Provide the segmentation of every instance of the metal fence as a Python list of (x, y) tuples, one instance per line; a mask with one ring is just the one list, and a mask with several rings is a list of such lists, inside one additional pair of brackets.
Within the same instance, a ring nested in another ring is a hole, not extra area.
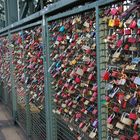
[[(114, 0), (99, 0), (86, 3), (81, 2), (77, 3), (73, 9), (65, 9), (65, 6), (55, 7), (62, 12), (51, 16), (52, 12), (50, 9), (50, 15), (42, 11), (42, 21), (33, 23), (10, 31), (8, 36), (10, 40), (9, 44), (10, 54), (10, 68), (11, 74), (10, 78), (12, 83), (5, 88), (6, 83), (8, 83), (6, 71), (1, 71), (4, 73), (3, 80), (4, 84), (1, 97), (4, 102), (9, 104), (9, 107), (12, 107), (14, 120), (20, 125), (31, 139), (36, 140), (85, 140), (96, 139), (100, 140), (125, 139), (139, 139), (139, 82), (139, 34), (140, 27), (139, 22), (140, 17), (139, 12), (139, 1), (129, 0), (122, 0), (118, 1)], [(3, 53), (3, 70), (6, 68), (5, 53)]]

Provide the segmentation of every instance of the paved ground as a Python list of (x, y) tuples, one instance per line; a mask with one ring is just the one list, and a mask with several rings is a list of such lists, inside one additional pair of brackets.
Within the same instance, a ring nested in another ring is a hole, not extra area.
[(0, 140), (27, 140), (19, 127), (14, 126), (13, 122), (11, 117), (7, 111), (7, 110), (0, 102)]

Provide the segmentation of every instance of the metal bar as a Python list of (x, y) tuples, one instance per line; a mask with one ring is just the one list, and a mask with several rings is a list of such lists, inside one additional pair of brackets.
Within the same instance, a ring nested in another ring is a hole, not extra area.
[(6, 76), (4, 79), (4, 100), (6, 106), (8, 102), (8, 92), (7, 85)]
[(14, 33), (18, 31), (26, 29), (39, 25), (41, 25), (42, 21), (37, 21), (37, 22), (30, 24), (27, 25), (16, 29), (9, 31), (12, 33)]
[(7, 0), (7, 5), (8, 9), (7, 7), (8, 13), (8, 25), (9, 25), (17, 21), (18, 21), (18, 17), (17, 6), (17, 0), (14, 0), (10, 1), (12, 0)]
[(59, 9), (66, 6), (73, 4), (76, 2), (80, 1), (78, 0), (72, 0), (70, 1), (62, 0), (60, 1), (48, 6), (48, 8), (42, 9), (42, 10), (31, 15), (19, 21), (8, 26), (4, 28), (0, 31), (0, 34), (7, 31), (8, 30), (14, 28), (23, 24), (32, 20), (40, 17), (45, 14), (49, 14), (49, 13)]
[(46, 128), (47, 136), (46, 140), (57, 140), (57, 130), (56, 126), (57, 126), (56, 124), (54, 115), (52, 111), (53, 110), (52, 99), (52, 95), (50, 83), (50, 75), (48, 71), (50, 63), (49, 52), (49, 33), (48, 24), (45, 18), (45, 16), (43, 16), (42, 27), (43, 25), (43, 42), (44, 47), (43, 51), (44, 57), (44, 61), (45, 77), (44, 83), (45, 85), (45, 101), (46, 123)]
[(5, 12), (5, 27), (8, 26), (8, 13), (7, 0), (5, 0), (4, 4)]
[(20, 19), (21, 19), (25, 18), (28, 12), (28, 5), (26, 1), (23, 5), (24, 6), (20, 8), (22, 8), (21, 11)]
[[(26, 119), (26, 132), (28, 137), (32, 136), (31, 135), (31, 115), (30, 108), (30, 104), (28, 103), (30, 103), (29, 99), (30, 101), (29, 92), (30, 92), (27, 87), (27, 85), (28, 84), (24, 83), (25, 97), (25, 105)], [(25, 80), (27, 78), (26, 69), (26, 67), (24, 69)], [(23, 61), (26, 66), (26, 64), (25, 61), (26, 63), (25, 59), (25, 55), (24, 53)], [(22, 35), (22, 45), (24, 41), (24, 38)], [(23, 31), (24, 30), (20, 31), (23, 32)]]
[[(15, 86), (14, 71), (13, 57), (12, 53), (13, 51), (11, 46), (9, 47), (10, 49), (10, 59), (11, 73), (11, 79), (12, 93), (12, 99), (13, 111), (12, 112), (14, 121), (16, 122), (17, 116), (17, 100)], [(10, 41), (11, 39), (11, 34), (9, 30), (8, 32), (8, 37)]]
[(100, 140), (107, 140), (107, 122), (106, 124), (107, 116), (107, 106), (106, 106), (103, 104), (104, 100), (104, 94), (105, 92), (103, 88), (102, 88), (104, 84), (103, 83), (101, 79), (101, 69), (104, 64), (105, 66), (104, 61), (105, 61), (103, 57), (102, 58), (102, 54), (101, 49), (103, 49), (100, 45), (100, 36), (99, 19), (99, 8), (97, 5), (96, 10), (96, 49), (97, 57), (96, 55), (97, 59), (97, 77), (98, 93), (98, 122), (99, 120), (98, 127), (98, 135), (99, 133), (98, 138)]
[(32, 14), (32, 15), (27, 17), (23, 19), (18, 22), (14, 23), (10, 25), (5, 28), (3, 28), (0, 32), (0, 34), (7, 31), (8, 30), (19, 26), (25, 23), (37, 18), (40, 17), (40, 12), (36, 12), (38, 13)]
[(4, 36), (8, 35), (8, 32), (1, 34), (0, 37), (4, 37)]
[(53, 4), (48, 7), (48, 11), (44, 13), (46, 14), (52, 12), (61, 8), (75, 3), (79, 1), (80, 0), (61, 0)]
[(32, 0), (29, 0), (27, 1), (28, 5), (28, 11), (30, 15), (34, 13), (34, 5)]
[[(12, 30), (9, 31), (12, 33), (14, 33), (19, 31), (22, 30), (33, 27), (34, 26), (41, 25), (42, 21), (38, 21), (36, 22), (31, 24), (25, 25), (27, 26), (20, 27), (16, 29)], [(1, 37), (8, 35), (8, 32), (1, 34)]]
[(99, 7), (105, 5), (116, 2), (121, 1), (122, 0), (99, 0), (98, 5)]
[(55, 15), (51, 17), (47, 18), (47, 21), (50, 21), (62, 18), (73, 15), (77, 14), (81, 12), (86, 12), (84, 11), (90, 10), (94, 8), (98, 5), (98, 2), (92, 2), (94, 3), (87, 4), (81, 7), (71, 10), (70, 10), (66, 12)]

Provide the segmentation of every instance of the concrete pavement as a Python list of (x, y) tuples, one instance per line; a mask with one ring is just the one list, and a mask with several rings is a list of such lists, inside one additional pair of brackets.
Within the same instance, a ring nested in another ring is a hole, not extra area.
[(12, 119), (12, 118), (9, 114), (7, 110), (3, 104), (1, 102), (0, 104), (0, 140), (27, 140), (24, 135), (20, 128), (14, 125)]

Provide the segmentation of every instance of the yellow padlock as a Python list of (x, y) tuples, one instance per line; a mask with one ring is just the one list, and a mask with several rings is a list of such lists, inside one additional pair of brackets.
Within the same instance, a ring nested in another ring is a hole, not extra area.
[(75, 59), (71, 61), (70, 64), (71, 65), (75, 65), (77, 62)]
[(108, 23), (109, 28), (110, 27), (114, 27), (115, 24), (114, 19), (110, 19)]
[(65, 108), (64, 111), (66, 113), (68, 113), (68, 109)]

